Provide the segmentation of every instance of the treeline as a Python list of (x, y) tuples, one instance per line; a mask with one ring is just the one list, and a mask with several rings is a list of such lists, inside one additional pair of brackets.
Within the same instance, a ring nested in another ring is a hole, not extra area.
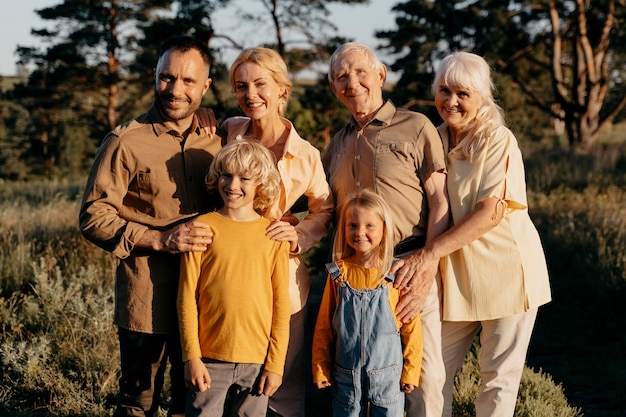
[[(274, 48), (284, 57), (295, 79), (300, 80), (302, 71), (308, 69), (312, 79), (297, 83), (287, 114), (303, 136), (322, 149), (348, 117), (327, 86), (325, 65), (332, 50), (347, 40), (328, 19), (330, 0), (257, 0), (258, 10), (245, 10), (252, 3), (235, 0), (129, 0), (104, 1), (57, 0), (56, 4), (36, 11), (49, 27), (32, 29), (32, 34), (41, 39), (43, 47), (18, 46), (20, 76), (15, 83), (2, 82), (0, 89), (0, 179), (21, 180), (42, 177), (72, 177), (84, 174), (101, 139), (115, 125), (142, 112), (152, 99), (153, 79), (152, 70), (160, 43), (171, 35), (190, 34), (206, 42), (213, 54), (213, 87), (204, 104), (213, 108), (220, 119), (237, 111), (227, 84), (226, 52), (260, 44)], [(452, 50), (471, 50), (485, 57), (497, 72), (498, 95), (509, 115), (509, 122), (522, 141), (534, 141), (553, 136), (568, 149), (589, 151), (609, 125), (626, 117), (626, 0), (539, 1), (535, 0), (409, 0), (388, 4), (395, 19), (396, 28), (376, 32), (377, 50), (389, 57), (386, 62), (401, 78), (386, 91), (395, 104), (424, 112), (436, 120), (431, 104), (430, 84), (437, 61)], [(231, 33), (222, 33), (215, 23), (217, 13), (228, 9), (238, 22), (231, 22)], [(355, 5), (368, 0), (335, 0)], [(255, 33), (254, 39), (241, 39), (247, 33)]]

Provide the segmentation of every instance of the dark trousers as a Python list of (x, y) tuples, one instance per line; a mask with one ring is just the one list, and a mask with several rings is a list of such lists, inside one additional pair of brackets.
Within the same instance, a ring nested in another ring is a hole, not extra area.
[(120, 347), (121, 369), (121, 376), (119, 380), (119, 389), (118, 402), (114, 417), (126, 416), (153, 417), (157, 413), (164, 381), (166, 366), (170, 362), (171, 400), (168, 415), (183, 414), (185, 409), (186, 391), (184, 380), (184, 372), (179, 335), (164, 335), (140, 333), (120, 328), (118, 332)]

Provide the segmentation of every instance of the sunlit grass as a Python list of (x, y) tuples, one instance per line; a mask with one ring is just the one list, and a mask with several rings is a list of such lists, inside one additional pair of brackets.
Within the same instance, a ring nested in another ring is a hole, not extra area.
[[(16, 184), (0, 183), (0, 361), (0, 416), (29, 416), (35, 413), (51, 416), (107, 416), (112, 412), (119, 368), (116, 336), (112, 320), (115, 258), (86, 241), (79, 233), (77, 221), (82, 183), (45, 182)], [(593, 155), (581, 156), (553, 151), (533, 154), (527, 164), (530, 213), (539, 230), (549, 263), (553, 293), (553, 302), (541, 308), (529, 356), (531, 367), (525, 370), (518, 400), (519, 416), (578, 416), (582, 412), (591, 417), (621, 415), (626, 409), (622, 400), (626, 378), (626, 361), (622, 353), (626, 345), (626, 329), (621, 318), (626, 314), (626, 197), (626, 168), (621, 143), (612, 148), (601, 148)], [(472, 401), (478, 386), (475, 357), (470, 356), (457, 380), (456, 409), (460, 417), (472, 415)], [(327, 238), (317, 249), (306, 254), (307, 263), (320, 264), (328, 258), (328, 242)], [(310, 396), (307, 417), (320, 416), (319, 393), (308, 390)], [(319, 265), (310, 265), (311, 270), (319, 272)]]

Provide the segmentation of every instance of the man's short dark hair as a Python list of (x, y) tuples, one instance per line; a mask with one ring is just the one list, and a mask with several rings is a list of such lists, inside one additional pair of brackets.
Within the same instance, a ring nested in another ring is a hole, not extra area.
[(187, 52), (191, 50), (197, 50), (200, 54), (204, 63), (210, 68), (210, 52), (207, 45), (197, 39), (190, 36), (176, 36), (171, 38), (170, 38), (163, 43), (160, 48), (158, 57), (160, 59), (165, 52), (171, 49), (181, 52)]

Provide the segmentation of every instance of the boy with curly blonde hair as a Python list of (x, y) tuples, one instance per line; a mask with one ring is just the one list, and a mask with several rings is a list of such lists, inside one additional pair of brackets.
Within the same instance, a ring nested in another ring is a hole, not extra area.
[[(289, 243), (270, 240), (265, 234), (270, 221), (261, 215), (279, 194), (279, 176), (271, 153), (263, 146), (252, 141), (238, 141), (227, 145), (217, 154), (208, 172), (206, 182), (209, 191), (218, 191), (223, 203), (217, 211), (200, 216), (198, 220), (209, 224), (214, 234), (213, 241), (205, 252), (191, 252), (183, 254), (177, 303), (188, 394), (186, 416), (221, 417), (223, 413), (235, 415), (265, 415), (269, 398), (281, 384), (289, 336), (290, 303), (288, 293), (288, 265)], [(230, 402), (225, 407), (227, 393)]]

